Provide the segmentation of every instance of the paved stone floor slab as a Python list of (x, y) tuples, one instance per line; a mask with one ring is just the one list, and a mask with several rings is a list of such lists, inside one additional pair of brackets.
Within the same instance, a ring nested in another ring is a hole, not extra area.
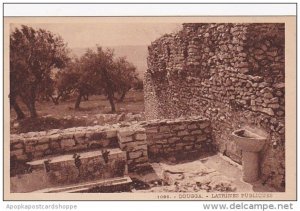
[(164, 181), (162, 186), (153, 187), (147, 190), (136, 190), (139, 192), (272, 192), (276, 190), (262, 185), (260, 181), (250, 184), (242, 181), (242, 167), (238, 164), (221, 155), (214, 155), (194, 161), (176, 164), (167, 164), (162, 162), (158, 163), (152, 163), (153, 168), (158, 177)]

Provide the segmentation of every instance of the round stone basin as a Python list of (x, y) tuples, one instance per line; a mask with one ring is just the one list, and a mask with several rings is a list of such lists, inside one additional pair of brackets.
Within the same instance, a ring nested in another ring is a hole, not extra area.
[(238, 146), (244, 151), (253, 152), (257, 152), (261, 151), (265, 143), (266, 138), (263, 137), (259, 135), (245, 129), (241, 129), (234, 131), (232, 134)]
[(245, 129), (241, 129), (237, 130), (232, 133), (233, 137), (237, 144), (242, 150), (242, 156), (243, 176), (243, 180), (246, 182), (254, 182), (258, 180), (259, 178), (259, 171), (260, 167), (259, 152), (260, 151), (262, 150), (265, 143), (266, 138), (263, 137)]

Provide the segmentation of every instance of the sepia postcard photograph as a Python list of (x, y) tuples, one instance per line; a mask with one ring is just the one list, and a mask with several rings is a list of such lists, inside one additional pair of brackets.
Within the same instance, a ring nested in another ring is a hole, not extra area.
[(296, 200), (296, 16), (248, 17), (208, 17), (204, 16), (144, 17), (125, 17), (4, 17), (4, 199), (11, 200), (201, 200)]

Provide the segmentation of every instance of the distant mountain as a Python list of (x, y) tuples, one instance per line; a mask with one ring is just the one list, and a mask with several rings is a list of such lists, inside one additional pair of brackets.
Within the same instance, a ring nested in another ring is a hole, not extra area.
[[(137, 72), (139, 73), (139, 77), (143, 79), (143, 73), (146, 71), (147, 67), (147, 62), (148, 50), (147, 46), (142, 45), (132, 46), (127, 45), (125, 46), (106, 46), (103, 48), (110, 48), (114, 49), (116, 56), (122, 57), (125, 56), (129, 62), (133, 63), (137, 68)], [(86, 48), (73, 48), (72, 50), (74, 55), (79, 57), (83, 55), (86, 51)]]

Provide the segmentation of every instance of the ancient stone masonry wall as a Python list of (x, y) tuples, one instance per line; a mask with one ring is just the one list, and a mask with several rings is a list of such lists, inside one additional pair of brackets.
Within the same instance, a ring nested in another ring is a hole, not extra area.
[(248, 127), (268, 134), (268, 140), (262, 153), (262, 160), (261, 171), (264, 182), (279, 189), (284, 189), (285, 185), (285, 97), (284, 80), (285, 76), (284, 33), (284, 24), (250, 24), (212, 23), (192, 24), (183, 24), (183, 29), (175, 34), (166, 35), (153, 42), (149, 48), (148, 69), (145, 75), (145, 107), (147, 119), (160, 119), (199, 115), (209, 119), (212, 127), (213, 138), (217, 145), (220, 152), (230, 157), (237, 162), (241, 162), (241, 151), (232, 140), (231, 133), (235, 130), (242, 127)]
[(199, 117), (193, 117), (195, 118), (183, 119), (167, 120), (153, 121), (149, 121), (145, 127), (146, 129), (148, 148), (149, 157), (151, 160), (155, 160), (163, 158), (171, 158), (175, 161), (176, 160), (180, 160), (188, 158), (195, 158), (200, 156), (214, 151), (214, 146), (212, 142), (211, 133), (210, 121)]
[[(119, 124), (114, 124), (116, 125), (102, 126), (80, 127), (61, 130), (54, 130), (38, 132), (33, 132), (16, 135), (14, 134), (11, 135), (11, 150), (10, 155), (12, 164), (20, 162), (25, 162), (51, 156), (56, 156), (64, 154), (77, 153), (81, 153), (94, 150), (109, 149), (119, 148), (127, 153), (126, 158), (128, 162), (129, 171), (133, 171), (143, 165), (141, 164), (148, 165), (146, 138), (142, 131), (141, 127), (138, 125), (130, 125), (122, 126)], [(131, 137), (134, 143), (127, 143)], [(123, 131), (128, 129), (130, 133), (123, 133)], [(139, 150), (144, 150), (141, 154)]]
[[(190, 154), (197, 157), (205, 153), (214, 151), (211, 135), (210, 121), (199, 117), (183, 118), (159, 120), (154, 120), (146, 122), (140, 122), (110, 125), (108, 126), (98, 126), (71, 128), (62, 130), (54, 130), (39, 132), (33, 132), (16, 135), (17, 134), (11, 134), (11, 151), (10, 155), (11, 159), (11, 165), (15, 165), (19, 162), (24, 163), (30, 161), (36, 162), (35, 160), (58, 156), (68, 155), (75, 153), (82, 155), (91, 151), (96, 151), (92, 154), (93, 156), (96, 152), (102, 154), (101, 149), (106, 149), (110, 152), (118, 149), (122, 151), (119, 154), (123, 160), (126, 160), (129, 172), (134, 172), (142, 170), (149, 167), (149, 161), (159, 158), (164, 158), (174, 156), (178, 153), (182, 155)], [(91, 162), (102, 162), (101, 155), (90, 158)], [(75, 160), (71, 156), (67, 157), (71, 163)], [(113, 158), (113, 153), (109, 153), (109, 160)], [(70, 168), (76, 168), (72, 164)], [(125, 152), (125, 159), (122, 152)], [(40, 166), (44, 166), (43, 161)]]
[(84, 127), (70, 128), (62, 130), (56, 129), (48, 131), (34, 132), (25, 133), (17, 134), (11, 134), (10, 139), (10, 143), (11, 150), (10, 155), (12, 159), (21, 160), (29, 160), (41, 158), (50, 155), (58, 155), (75, 152), (103, 148), (111, 148), (118, 147), (117, 133), (118, 125), (112, 125), (112, 127), (98, 126)]
[(117, 131), (120, 147), (122, 150), (127, 152), (127, 162), (129, 171), (138, 171), (148, 167), (149, 163), (148, 157), (147, 144), (146, 138), (145, 129), (139, 125), (131, 125), (133, 126), (121, 128)]

